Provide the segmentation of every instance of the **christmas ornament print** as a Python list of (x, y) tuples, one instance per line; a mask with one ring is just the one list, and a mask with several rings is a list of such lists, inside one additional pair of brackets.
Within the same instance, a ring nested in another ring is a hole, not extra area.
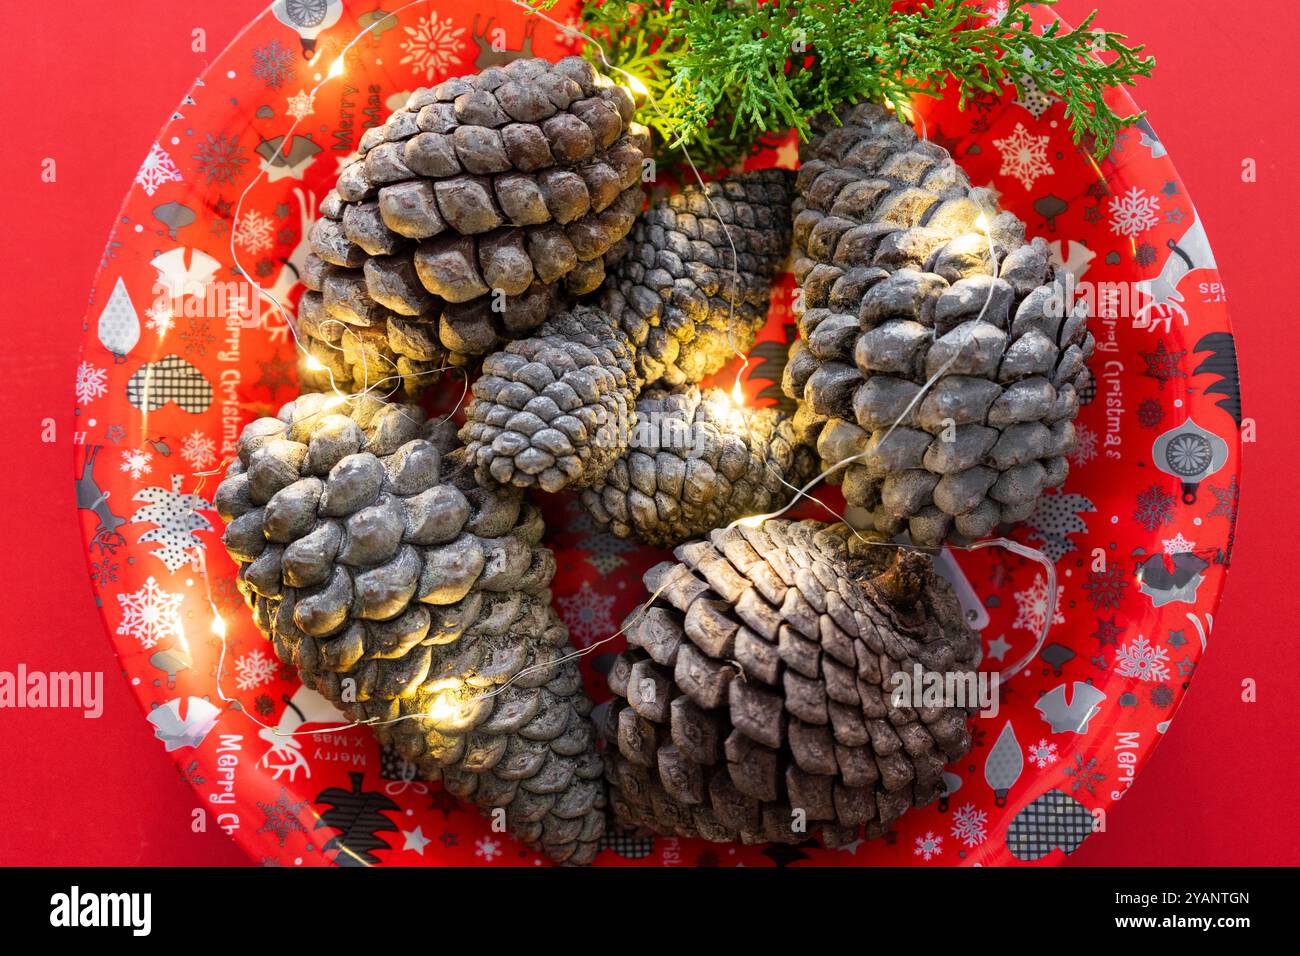
[[(110, 636), (145, 717), (140, 730), (173, 756), (203, 803), (228, 800), (246, 823), (232, 835), (252, 860), (307, 866), (503, 865), (545, 862), (436, 783), (387, 773), (373, 729), (340, 730), (345, 716), (279, 664), (243, 606), (214, 512), (193, 501), (162, 509), (177, 522), (164, 541), (164, 521), (132, 519), (161, 493), (209, 501), (245, 423), (273, 412), (299, 391), (291, 318), (303, 295), (311, 226), (362, 137), (416, 90), (526, 55), (554, 60), (573, 52), (507, 0), (378, 14), (372, 2), (277, 2), (285, 17), (264, 12), (213, 64), (181, 103), (131, 185), (85, 316), (86, 332), (73, 393), (86, 439), (75, 458), (76, 499), (92, 580)], [(991, 184), (1062, 268), (1088, 283), (1149, 283), (1132, 318), (1093, 323), (1096, 380), (1081, 391), (1071, 472), (1060, 491), (1042, 496), (1011, 538), (1044, 550), (1056, 562), (1061, 614), (1038, 657), (1010, 680), (998, 717), (971, 719), (972, 753), (945, 769), (961, 787), (893, 821), (888, 837), (833, 851), (814, 840), (771, 848), (605, 834), (594, 865), (707, 864), (765, 866), (1058, 864), (1090, 829), (1083, 816), (1111, 806), (1115, 781), (1134, 779), (1174, 716), (1209, 639), (1226, 576), (1240, 495), (1241, 389), (1226, 302), (1205, 229), (1159, 140), (1146, 129), (1125, 131), (1120, 147), (1093, 163), (1069, 138), (1063, 103), (1017, 98), (1010, 87), (958, 109), (955, 95), (917, 99), (914, 129), (949, 149), (972, 183)], [(553, 597), (578, 620), (624, 619), (643, 599), (642, 575), (667, 553), (600, 532), (574, 493), (540, 498), (556, 560)], [(1006, 666), (1032, 651), (1037, 635), (1013, 624), (1043, 568), (995, 548), (948, 555), (977, 598), (986, 672)], [(792, 333), (794, 280), (778, 273), (766, 323), (757, 332), (742, 383), (748, 409), (781, 405), (782, 364)], [(1153, 442), (1189, 421), (1223, 442), (1224, 460), (1183, 500), (1183, 477), (1157, 468)], [(603, 643), (578, 660), (588, 693), (606, 702), (605, 675), (627, 642), (594, 622), (583, 639)], [(240, 319), (207, 303), (229, 278), (265, 287), (282, 304)], [(797, 143), (785, 142), (746, 161), (746, 169), (794, 168)], [(182, 340), (191, 318), (208, 320), (213, 342), (199, 355)], [(168, 315), (156, 308), (154, 285), (166, 277), (182, 292)], [(372, 23), (380, 26), (348, 52), (341, 77), (326, 77), (347, 42)], [(699, 387), (732, 389), (740, 360), (733, 360)], [(432, 391), (452, 409), (464, 382), (449, 376)], [(364, 820), (354, 840), (325, 817)], [(1113, 743), (1117, 733), (1139, 741), (1119, 763)], [(223, 749), (229, 734), (244, 741), (236, 766)], [(842, 511), (839, 492), (821, 485), (817, 496)], [(122, 470), (124, 451), (151, 469)], [(1034, 706), (1046, 696), (1059, 730)], [(566, 0), (552, 13), (564, 21), (576, 8)], [(798, 517), (830, 518), (813, 504)], [(1115, 107), (1134, 110), (1121, 91)]]

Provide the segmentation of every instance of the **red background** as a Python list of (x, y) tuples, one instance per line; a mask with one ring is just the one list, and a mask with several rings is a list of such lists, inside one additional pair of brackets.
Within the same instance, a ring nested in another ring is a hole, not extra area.
[[(258, 0), (213, 0), (176, 6), (149, 0), (63, 0), (57, 6), (19, 5), (5, 14), (8, 141), (0, 156), (6, 222), (0, 231), (5, 337), (0, 366), (10, 403), (0, 419), (0, 447), (10, 452), (0, 474), (0, 571), (6, 616), (0, 626), (0, 669), (103, 670), (105, 714), (95, 722), (60, 711), (0, 711), (0, 864), (241, 864), (245, 857), (219, 832), (191, 833), (192, 794), (151, 734), (119, 673), (89, 588), (72, 493), (73, 378), (86, 299), (112, 219), (155, 134), (196, 75), (264, 4)], [(1290, 112), (1275, 109), (1292, 39), (1263, 16), (1225, 16), (1220, 0), (1097, 0), (1107, 12), (1099, 24), (1144, 39), (1160, 61), (1157, 74), (1134, 92), (1165, 143), (1206, 225), (1229, 294), (1239, 351), (1246, 414), (1257, 422), (1258, 442), (1247, 446), (1243, 497), (1230, 580), (1206, 657), (1169, 732), (1129, 795), (1110, 814), (1108, 834), (1087, 841), (1072, 860), (1082, 864), (1297, 864), (1300, 844), (1289, 808), (1299, 779), (1295, 753), (1298, 607), (1287, 542), (1296, 540), (1293, 475), (1300, 452), (1293, 410), (1300, 341), (1283, 294), (1285, 251), (1293, 242), (1294, 177), (1287, 171), (1300, 143)], [(1061, 0), (1061, 15), (1076, 22), (1092, 3)], [(41, 442), (42, 420), (57, 421), (58, 441)], [(1245, 678), (1258, 682), (1258, 702), (1240, 700)], [(1258, 182), (1241, 182), (1245, 158), (1257, 162)], [(192, 52), (192, 30), (205, 29), (207, 52)], [(57, 182), (40, 179), (46, 157), (57, 161)]]

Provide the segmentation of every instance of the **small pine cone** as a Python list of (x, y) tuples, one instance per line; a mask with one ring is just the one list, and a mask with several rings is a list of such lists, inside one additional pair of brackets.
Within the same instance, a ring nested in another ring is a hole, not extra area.
[(797, 443), (791, 421), (775, 409), (739, 410), (725, 391), (691, 386), (673, 391), (651, 390), (643, 393), (636, 406), (636, 423), (629, 449), (617, 460), (602, 481), (583, 491), (582, 501), (595, 521), (619, 537), (635, 536), (654, 546), (671, 547), (747, 516), (770, 513), (782, 507), (812, 475), (817, 460), (809, 446)]
[[(405, 358), (423, 372), (445, 362), (460, 365), (536, 328), (557, 305), (600, 286), (612, 248), (626, 236), (643, 204), (642, 163), (649, 135), (632, 121), (632, 97), (578, 56), (552, 63), (541, 59), (522, 59), (413, 93), (405, 106), (360, 138), (358, 159), (342, 171), (310, 236), (312, 252), (307, 265), (304, 330), (312, 356), (329, 365), (319, 353), (348, 347), (346, 332), (327, 323), (328, 319), (368, 340), (351, 349), (381, 357), (379, 377), (392, 376)], [(335, 361), (351, 375), (349, 392), (375, 382), (375, 372), (346, 357)]]
[(628, 619), (628, 645), (608, 673), (613, 699), (602, 721), (611, 804), (618, 824), (720, 842), (798, 842), (808, 836), (794, 827), (796, 809), (829, 846), (879, 836), (909, 807), (926, 805), (941, 795), (943, 767), (969, 752), (968, 707), (894, 705), (895, 673), (966, 674), (976, 670), (980, 657), (980, 637), (967, 626), (951, 587), (935, 575), (928, 555), (873, 545), (840, 525), (770, 520), (758, 528), (739, 526), (678, 547), (673, 561), (654, 566), (645, 576), (646, 587), (656, 596), (646, 612)]
[(625, 244), (628, 252), (608, 267), (609, 276), (600, 298), (608, 313), (617, 316), (636, 346), (639, 373), (648, 384), (696, 383), (720, 368), (739, 351), (747, 354), (766, 319), (773, 278), (789, 254), (793, 174), (777, 168), (736, 175), (707, 185), (703, 190), (694, 184), (648, 208), (638, 220)]
[(484, 360), (482, 376), (474, 383), (461, 435), (480, 482), (540, 488), (550, 492), (599, 480), (626, 446), (635, 418), (634, 404), (641, 386), (634, 373), (633, 351), (627, 337), (601, 309), (578, 306), (547, 321), (534, 337), (514, 341)]
[[(888, 535), (907, 529), (916, 544), (926, 546), (987, 536), (999, 524), (1027, 518), (1042, 490), (1062, 484), (1075, 440), (1074, 424), (1094, 347), (1085, 302), (1072, 303), (1065, 272), (1053, 266), (1044, 240), (1025, 241), (1025, 227), (1012, 213), (998, 213), (988, 191), (974, 187), (942, 147), (918, 140), (912, 130), (879, 106), (864, 103), (842, 113), (843, 125), (826, 126), (804, 147), (797, 183), (794, 274), (803, 289), (800, 341), (793, 347), (782, 385), (807, 411), (802, 421), (827, 466), (855, 460), (841, 472), (845, 501)], [(991, 275), (990, 236), (997, 262), (997, 276)]]
[(375, 721), (376, 736), (429, 779), (485, 810), (505, 808), (508, 828), (521, 841), (561, 862), (590, 863), (604, 828), (602, 770), (581, 680), (564, 626), (549, 605), (555, 558), (540, 543), (544, 530), (540, 512), (514, 491), (477, 488), (456, 452), (446, 456), (447, 428), (424, 420), (417, 406), (387, 404), (367, 396), (340, 406), (321, 394), (309, 394), (244, 428), (234, 462), (216, 492), (214, 504), (227, 524), (222, 541), (239, 567), (237, 585), (281, 660), (297, 668), (302, 680), (358, 721)]

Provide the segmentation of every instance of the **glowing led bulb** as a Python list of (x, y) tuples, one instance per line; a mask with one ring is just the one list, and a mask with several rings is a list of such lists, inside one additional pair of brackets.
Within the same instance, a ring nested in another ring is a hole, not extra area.
[(308, 369), (312, 371), (323, 371), (326, 367), (314, 356), (309, 354), (306, 358), (305, 364)]
[(327, 72), (327, 78), (333, 79), (343, 75), (344, 71), (344, 61), (341, 56), (332, 63)]
[(738, 376), (731, 391), (731, 396), (734, 403), (739, 407), (745, 406), (745, 398), (739, 377)]
[(627, 85), (632, 92), (640, 96), (647, 96), (649, 93), (648, 87), (637, 77), (629, 73), (624, 73)]
[(226, 635), (226, 626), (224, 620), (221, 616), (217, 615), (213, 619), (210, 626), (212, 632), (220, 638), (224, 639)]

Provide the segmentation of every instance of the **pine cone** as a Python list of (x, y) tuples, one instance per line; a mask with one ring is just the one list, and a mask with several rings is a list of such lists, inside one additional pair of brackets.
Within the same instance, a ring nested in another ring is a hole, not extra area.
[(766, 319), (772, 280), (789, 253), (793, 175), (785, 170), (770, 169), (737, 175), (701, 188), (693, 185), (650, 207), (637, 221), (628, 240), (613, 251), (618, 262), (607, 265), (609, 276), (600, 298), (606, 310), (619, 319), (637, 348), (638, 373), (649, 384), (696, 383), (721, 368), (737, 351), (747, 354)]
[(524, 843), (560, 861), (586, 863), (594, 856), (604, 826), (601, 764), (589, 718), (591, 708), (575, 662), (559, 663), (571, 651), (565, 627), (549, 606), (554, 556), (539, 544), (544, 530), (540, 512), (514, 492), (476, 488), (454, 454), (443, 458), (446, 430), (426, 423), (418, 409), (362, 397), (348, 405), (312, 393), (245, 427), (235, 460), (216, 493), (215, 505), (228, 524), (222, 541), (240, 567), (237, 582), (281, 660), (296, 667), (304, 681), (357, 720), (398, 721), (374, 726), (379, 740), (452, 793), (488, 810), (505, 807), (507, 827)]
[[(413, 93), (406, 106), (360, 138), (360, 157), (342, 171), (311, 234), (312, 256), (306, 269), (302, 325), (312, 355), (335, 372), (335, 384), (349, 392), (401, 372), (404, 364), (419, 373), (493, 350), (501, 339), (527, 335), (564, 298), (593, 291), (602, 282), (609, 251), (627, 234), (643, 204), (642, 162), (649, 135), (631, 122), (633, 104), (630, 95), (577, 56), (553, 64), (541, 59), (522, 59)], [(377, 360), (363, 369), (356, 355)], [(346, 351), (331, 364), (325, 353)], [(305, 377), (316, 385), (328, 375)]]
[(921, 665), (925, 672), (971, 672), (980, 659), (980, 639), (966, 624), (950, 587), (934, 575), (929, 556), (871, 545), (839, 525), (771, 520), (756, 528), (741, 526), (677, 548), (674, 561), (651, 568), (644, 583), (658, 598), (627, 630), (629, 649), (617, 659), (608, 677), (614, 699), (602, 719), (611, 802), (618, 823), (715, 841), (798, 842), (795, 809), (829, 846), (853, 841), (865, 824), (867, 837), (879, 836), (908, 807), (928, 804), (941, 793), (944, 766), (968, 753), (967, 708), (893, 706), (893, 674)]
[(582, 501), (596, 522), (620, 537), (635, 536), (654, 546), (671, 547), (691, 538), (700, 537), (739, 518), (777, 511), (812, 474), (816, 461), (811, 449), (796, 442), (790, 421), (776, 409), (739, 410), (724, 390), (689, 387), (673, 391), (651, 390), (643, 393), (636, 407), (636, 423), (630, 448), (618, 459), (602, 481), (583, 491)]
[[(914, 542), (926, 546), (987, 535), (999, 524), (1027, 517), (1041, 491), (1064, 482), (1075, 438), (1074, 423), (1094, 346), (1084, 303), (1071, 305), (1064, 272), (1053, 267), (1042, 239), (1026, 242), (1024, 226), (1012, 213), (997, 213), (988, 190), (976, 189), (943, 148), (923, 141), (879, 105), (861, 104), (843, 113), (843, 125), (826, 128), (803, 149), (795, 206), (795, 277), (803, 288), (802, 340), (793, 348), (783, 384), (787, 393), (810, 408), (804, 419), (827, 466), (861, 455), (843, 474), (843, 492), (848, 505), (868, 511), (877, 530), (892, 534), (907, 527)], [(978, 224), (986, 216), (999, 267), (992, 278), (988, 238)]]
[(633, 351), (627, 337), (603, 311), (585, 306), (578, 306), (547, 321), (536, 336), (513, 342), (484, 360), (482, 376), (474, 383), (461, 435), (480, 482), (540, 488), (551, 493), (570, 485), (580, 486), (603, 475), (626, 446), (634, 420), (634, 405), (641, 386), (634, 373)]

